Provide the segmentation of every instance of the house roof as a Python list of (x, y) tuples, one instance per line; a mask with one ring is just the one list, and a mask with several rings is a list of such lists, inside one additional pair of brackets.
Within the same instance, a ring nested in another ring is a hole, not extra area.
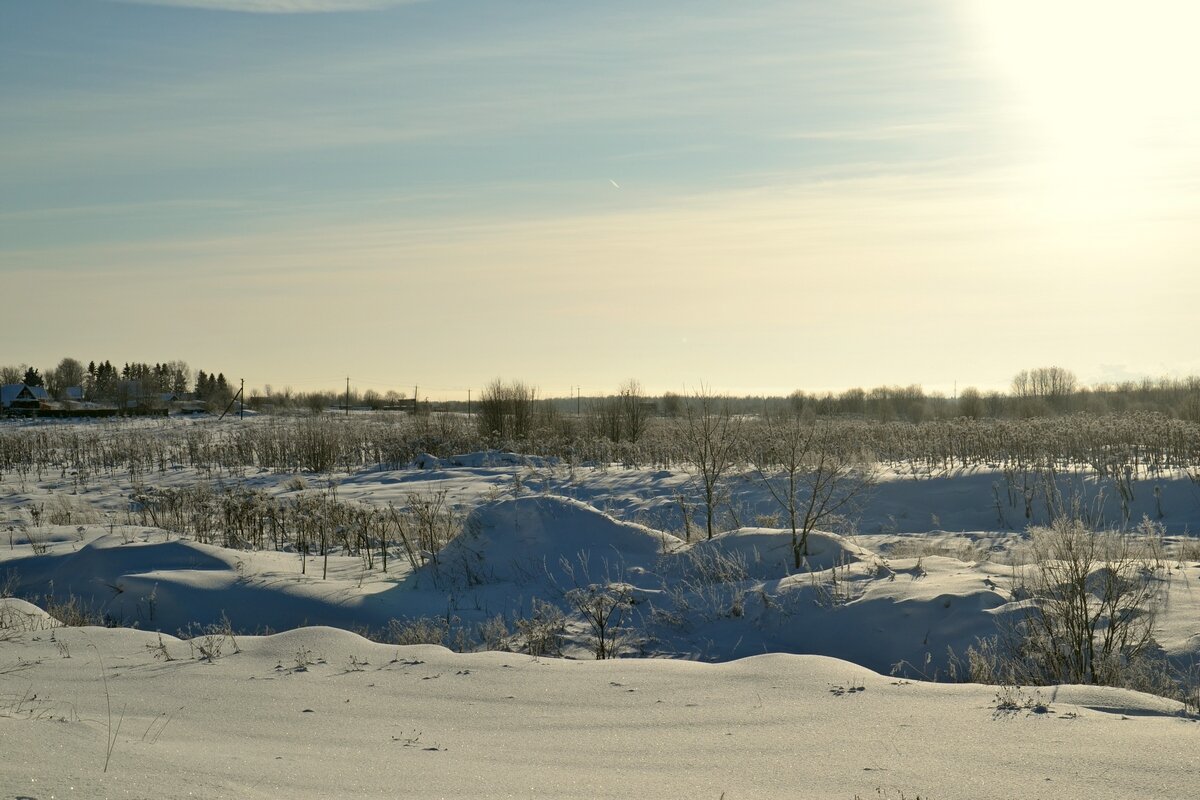
[(21, 399), (38, 399), (36, 395), (28, 391), (30, 387), (23, 384), (4, 384), (0, 389), (0, 405), (7, 407), (16, 400)]

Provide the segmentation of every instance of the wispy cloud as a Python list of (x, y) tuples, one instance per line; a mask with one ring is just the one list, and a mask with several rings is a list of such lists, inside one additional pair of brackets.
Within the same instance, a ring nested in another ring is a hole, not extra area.
[(982, 124), (983, 115), (976, 115), (977, 119), (970, 119), (965, 114), (955, 119), (947, 118), (933, 121), (865, 126), (854, 128), (805, 130), (783, 133), (782, 138), (799, 140), (881, 142), (951, 134), (959, 134), (977, 130)]
[(322, 13), (376, 10), (389, 7), (415, 4), (424, 0), (116, 0), (119, 2), (176, 7), (248, 13)]

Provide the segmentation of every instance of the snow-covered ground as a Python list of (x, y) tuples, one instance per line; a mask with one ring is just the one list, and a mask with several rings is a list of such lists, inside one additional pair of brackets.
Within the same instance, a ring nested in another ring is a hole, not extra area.
[(996, 687), (903, 681), (822, 656), (763, 655), (718, 665), (672, 660), (566, 661), (506, 653), (456, 654), (435, 646), (381, 646), (341, 630), (311, 627), (272, 636), (227, 639), (215, 661), (198, 660), (184, 641), (140, 631), (87, 628), (30, 633), (4, 645), (0, 662), (0, 783), (5, 797), (80, 798), (580, 797), (812, 798), (1068, 798), (1193, 798), (1200, 761), (1200, 723), (1177, 716), (1177, 704), (1122, 690), (1078, 687), (1017, 691), (999, 698)]
[[(929, 478), (890, 472), (841, 533), (814, 532), (805, 565), (794, 568), (789, 532), (770, 518), (780, 510), (753, 475), (730, 480), (719, 518), (725, 532), (705, 541), (695, 478), (681, 470), (567, 466), (508, 454), (478, 453), (451, 459), (422, 458), (408, 469), (298, 476), (261, 473), (220, 481), (179, 468), (128, 479), (7, 475), (0, 488), (0, 586), (61, 613), (74, 607), (138, 629), (56, 628), (35, 605), (13, 598), (0, 601), (0, 788), (6, 797), (658, 796), (728, 797), (1192, 797), (1200, 765), (1200, 725), (1172, 701), (1121, 690), (1072, 687), (1017, 689), (922, 681), (951, 678), (967, 648), (1017, 608), (1008, 593), (1032, 523), (1045, 512), (1015, 493), (1003, 474), (983, 470)], [(200, 482), (247, 485), (279, 499), (322, 492), (380, 511), (441, 490), (468, 522), (463, 534), (414, 569), (394, 541), (386, 574), (378, 557), (220, 548), (145, 523), (130, 496), (147, 486), (187, 488)], [(1167, 534), (1156, 641), (1181, 666), (1200, 656), (1200, 553), (1191, 531), (1200, 531), (1200, 488), (1181, 474), (1138, 481), (1128, 509), (1104, 508), (1106, 516), (1160, 519)], [(540, 642), (567, 660), (510, 652), (454, 653), (436, 646), (375, 644), (354, 632), (401, 641), (431, 631), (460, 646), (529, 650), (531, 629), (546, 633), (550, 608), (562, 615), (561, 628)], [(612, 618), (620, 660), (591, 661), (597, 639), (579, 604), (600, 589), (621, 601)], [(1082, 473), (1059, 478), (1061, 495), (1094, 500), (1103, 484)]]

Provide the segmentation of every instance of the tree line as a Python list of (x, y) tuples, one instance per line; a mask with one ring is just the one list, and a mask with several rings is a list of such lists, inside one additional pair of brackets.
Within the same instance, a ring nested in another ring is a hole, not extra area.
[[(1021, 420), (1083, 413), (1094, 416), (1148, 412), (1189, 422), (1200, 422), (1200, 377), (1150, 379), (1082, 386), (1071, 371), (1058, 366), (1019, 371), (1013, 378), (1008, 392), (983, 392), (968, 386), (953, 397), (927, 392), (919, 385), (854, 388), (838, 393), (809, 393), (799, 389), (787, 396), (722, 396), (722, 403), (732, 414), (746, 416), (784, 416), (857, 418), (871, 421), (917, 423), (961, 419)], [(669, 391), (660, 396), (646, 396), (636, 380), (625, 381), (615, 394), (600, 397), (538, 398), (536, 387), (520, 381), (495, 381), (486, 386), (476, 407), (481, 433), (497, 432), (502, 438), (519, 436), (542, 417), (573, 416), (588, 419), (594, 433), (614, 441), (638, 441), (649, 417), (685, 418), (690, 397)], [(449, 411), (464, 411), (467, 404), (449, 401), (438, 405)]]
[[(65, 357), (52, 367), (41, 370), (27, 364), (0, 366), (0, 384), (23, 384), (33, 387), (43, 387), (54, 400), (82, 400), (101, 403), (121, 403), (131, 400), (144, 400), (169, 394), (217, 403), (228, 402), (234, 394), (223, 373), (207, 373), (203, 370), (194, 373), (186, 362), (177, 360), (158, 363), (126, 362), (119, 368), (110, 361), (90, 361), (86, 366), (77, 359)], [(70, 393), (77, 388), (81, 394)]]
[[(1008, 391), (981, 391), (970, 385), (952, 396), (926, 391), (920, 385), (857, 387), (840, 392), (815, 393), (797, 390), (786, 396), (726, 396), (721, 399), (734, 415), (779, 415), (792, 413), (813, 417), (850, 417), (882, 422), (920, 422), (959, 419), (1019, 420), (1082, 413), (1097, 415), (1151, 412), (1186, 421), (1200, 423), (1200, 376), (1082, 385), (1071, 371), (1058, 365), (1024, 370), (1014, 375)], [(636, 380), (625, 381), (612, 395), (539, 398), (537, 387), (525, 382), (496, 379), (483, 388), (475, 401), (429, 401), (395, 390), (295, 392), (291, 387), (248, 391), (248, 407), (262, 411), (321, 413), (333, 408), (471, 413), (484, 435), (495, 432), (502, 438), (517, 438), (546, 415), (571, 415), (588, 420), (595, 434), (613, 441), (638, 441), (650, 417), (682, 418), (686, 412), (687, 396), (673, 392), (648, 396)], [(42, 372), (27, 365), (0, 367), (0, 382), (43, 386), (58, 400), (69, 387), (81, 386), (86, 400), (118, 403), (136, 389), (143, 397), (171, 393), (217, 404), (227, 403), (235, 393), (224, 373), (193, 372), (185, 362), (144, 363), (127, 361), (120, 369), (108, 361), (83, 363), (68, 357)]]

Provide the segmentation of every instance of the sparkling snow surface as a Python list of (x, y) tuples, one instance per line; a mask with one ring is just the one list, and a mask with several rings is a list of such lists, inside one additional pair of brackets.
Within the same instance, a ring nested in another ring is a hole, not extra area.
[[(126, 481), (98, 479), (77, 495), (61, 476), (0, 481), (0, 583), (24, 599), (73, 598), (136, 629), (57, 628), (38, 606), (13, 597), (0, 602), (0, 797), (266, 797), (679, 797), (1010, 798), (1195, 797), (1200, 773), (1200, 722), (1184, 717), (1178, 703), (1128, 691), (1087, 687), (1007, 688), (921, 681), (950, 674), (949, 648), (961, 653), (1013, 608), (1007, 591), (1025, 539), (1020, 508), (996, 508), (991, 473), (975, 472), (924, 481), (893, 475), (878, 488), (849, 535), (815, 532), (803, 568), (792, 565), (789, 530), (745, 526), (772, 510), (770, 498), (748, 480), (734, 487), (744, 527), (686, 543), (677, 496), (695, 491), (691, 476), (679, 471), (565, 467), (496, 453), (335, 476), (339, 499), (382, 507), (404, 504), (409, 493), (441, 488), (474, 522), (431, 563), (415, 571), (395, 552), (386, 574), (346, 555), (309, 558), (303, 573), (298, 553), (225, 550), (136, 522)], [(569, 620), (561, 660), (504, 652), (459, 654), (437, 647), (375, 644), (350, 631), (383, 629), (392, 618), (451, 618), (464, 627), (529, 615), (534, 597), (563, 603), (569, 589), (600, 582), (622, 584), (634, 601), (625, 621), (634, 629), (619, 660), (594, 662), (582, 620)], [(1167, 531), (1166, 601), (1156, 639), (1181, 664), (1200, 655), (1200, 569), (1185, 530), (1200, 531), (1200, 490), (1184, 478), (1159, 481)], [(33, 526), (27, 509), (52, 502), (72, 504), (82, 524)], [(245, 481), (280, 497), (296, 492), (292, 476), (261, 473)], [(174, 634), (225, 619), (236, 633), (180, 640)], [(184, 470), (146, 477), (152, 484), (183, 486), (200, 479)], [(735, 581), (712, 581), (711, 569), (735, 564)], [(310, 491), (320, 491), (331, 476), (304, 476)]]

